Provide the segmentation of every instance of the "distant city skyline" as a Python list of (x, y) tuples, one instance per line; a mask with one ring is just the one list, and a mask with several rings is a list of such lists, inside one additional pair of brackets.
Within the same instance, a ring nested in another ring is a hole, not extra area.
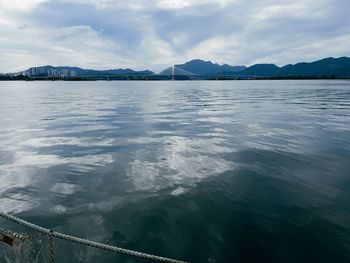
[(0, 45), (1, 57), (0, 72), (14, 72), (24, 70), (32, 66), (51, 65), (55, 66), (64, 65), (98, 69), (118, 68), (149, 69), (157, 72), (168, 66), (198, 58), (222, 64), (227, 63), (231, 65), (252, 65), (258, 63), (274, 63), (280, 66), (301, 61), (312, 61), (325, 57), (349, 56), (350, 30), (350, 20), (348, 16), (350, 2), (346, 0), (287, 0), (283, 1), (271, 0), (262, 1), (256, 0), (247, 1), (239, 0), (205, 0), (201, 1), (189, 0), (179, 1), (171, 0), (127, 1), (97, 0), (0, 0)]

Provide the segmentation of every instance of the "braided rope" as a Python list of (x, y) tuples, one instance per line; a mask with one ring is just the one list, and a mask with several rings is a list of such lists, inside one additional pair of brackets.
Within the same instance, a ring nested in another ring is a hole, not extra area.
[(135, 257), (151, 260), (159, 262), (174, 263), (186, 263), (186, 262), (148, 254), (131, 250), (113, 246), (93, 241), (85, 239), (72, 236), (54, 231), (31, 223), (19, 218), (0, 211), (0, 216), (8, 220), (27, 227), (47, 235), (53, 237), (82, 245), (88, 246), (104, 250)]
[(28, 237), (11, 231), (6, 229), (0, 228), (0, 234), (1, 232), (9, 235), (13, 237), (22, 241), (25, 241)]
[(54, 263), (55, 262), (54, 258), (54, 254), (53, 239), (53, 235), (52, 237), (53, 230), (50, 231), (49, 240), (49, 245), (50, 255), (51, 263)]

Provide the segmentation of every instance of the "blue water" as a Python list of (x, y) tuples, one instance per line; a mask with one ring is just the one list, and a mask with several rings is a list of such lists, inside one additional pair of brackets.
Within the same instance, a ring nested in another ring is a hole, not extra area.
[[(274, 81), (126, 82), (0, 82), (0, 209), (41, 225), (69, 234), (148, 253), (196, 262), (350, 262), (350, 81)], [(58, 262), (145, 262), (139, 260), (55, 240), (55, 250)], [(26, 230), (0, 219), (0, 225), (22, 232)], [(38, 259), (44, 262), (46, 247)], [(0, 253), (0, 262), (6, 257)]]

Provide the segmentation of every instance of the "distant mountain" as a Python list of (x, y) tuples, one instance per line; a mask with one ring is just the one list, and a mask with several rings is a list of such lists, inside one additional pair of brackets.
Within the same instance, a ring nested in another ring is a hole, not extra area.
[(183, 77), (176, 79), (223, 79), (250, 78), (254, 77), (263, 78), (350, 78), (350, 57), (331, 58), (331, 57), (308, 63), (304, 62), (295, 64), (291, 64), (281, 67), (271, 64), (256, 64), (249, 67), (241, 66), (231, 66), (226, 64), (222, 65), (198, 59), (192, 60), (183, 64), (179, 64), (168, 68), (156, 75), (150, 70), (137, 71), (130, 69), (117, 69), (103, 70), (85, 69), (77, 67), (62, 66), (58, 67), (48, 66), (33, 67), (21, 72), (4, 74), (0, 74), (1, 79), (14, 79), (12, 78), (26, 79), (35, 77), (42, 78), (62, 78), (81, 77), (84, 79), (129, 79), (130, 76), (136, 76), (130, 79), (169, 79), (166, 75), (173, 75), (174, 69), (174, 75)]
[(277, 76), (315, 76), (319, 77), (326, 76), (330, 76), (332, 75), (338, 77), (350, 77), (350, 58), (346, 57), (342, 57), (340, 58), (327, 58), (317, 61), (309, 63), (300, 63), (293, 65), (287, 65), (281, 68), (277, 72)]
[(227, 75), (244, 70), (247, 67), (243, 66), (232, 66), (225, 64), (223, 65), (215, 64), (209, 61), (204, 61), (199, 59), (195, 59), (185, 63), (186, 64), (181, 64), (175, 65), (175, 67), (198, 75), (216, 75), (218, 74), (223, 75)]
[(135, 71), (131, 69), (120, 69), (102, 70), (82, 69), (84, 68), (62, 66), (58, 67), (48, 66), (42, 66), (38, 67), (33, 67), (21, 72), (15, 74), (19, 74), (31, 77), (48, 77), (46, 76), (55, 77), (71, 77), (98, 76), (121, 75), (150, 75), (154, 74), (153, 72), (148, 70), (140, 71)]
[(256, 64), (254, 65), (249, 67), (239, 72), (237, 72), (237, 75), (256, 76), (275, 76), (280, 68), (277, 66), (273, 64)]
[(317, 61), (309, 63), (300, 63), (293, 65), (288, 65), (281, 67), (279, 67), (273, 64), (256, 64), (249, 67), (241, 66), (230, 66), (226, 64), (221, 66), (219, 64), (215, 64), (209, 61), (198, 60), (193, 60), (186, 63), (185, 64), (175, 65), (175, 68), (179, 68), (198, 75), (230, 75), (243, 76), (266, 77), (343, 77), (350, 77), (350, 57), (341, 57), (339, 58), (327, 58)]
[(350, 58), (346, 57), (342, 57), (340, 58), (327, 58), (317, 61), (309, 63), (300, 63), (293, 65), (288, 65), (281, 67), (279, 67), (273, 64), (257, 64), (249, 67), (237, 73), (237, 75), (244, 76), (269, 77), (350, 77)]

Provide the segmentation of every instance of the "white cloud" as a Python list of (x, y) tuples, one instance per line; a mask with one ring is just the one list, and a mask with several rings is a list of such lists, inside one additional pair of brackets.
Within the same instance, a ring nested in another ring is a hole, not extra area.
[(0, 0), (0, 48), (3, 60), (0, 66), (0, 72), (17, 71), (31, 66), (47, 64), (102, 68), (132, 67), (138, 69), (150, 68), (156, 71), (175, 63), (181, 63), (193, 58), (200, 58), (221, 63), (249, 65), (258, 62), (276, 63), (280, 65), (306, 60), (314, 60), (329, 56), (348, 55), (347, 41), (350, 34), (350, 23), (346, 12), (350, 7), (350, 2), (343, 0), (310, 0), (286, 1), (268, 0), (264, 1), (222, 0), (205, 0), (201, 1), (189, 0), (178, 1), (174, 0), (153, 0), (147, 1), (135, 0), (124, 2), (108, 0), (57, 0)]
[(100, 68), (102, 62), (104, 67), (111, 67), (124, 61), (119, 59), (115, 56), (111, 56), (111, 53), (121, 51), (117, 44), (107, 39), (100, 38), (99, 33), (86, 26), (74, 26), (72, 27), (52, 28), (44, 27), (40, 28), (30, 27), (23, 29), (13, 27), (0, 29), (0, 44), (4, 59), (2, 64), (3, 70), (21, 70), (28, 67), (46, 64), (61, 65), (59, 64), (72, 65), (82, 65)]
[(151, 0), (147, 1), (141, 0), (130, 0), (126, 2), (117, 1), (111, 0), (58, 0), (59, 2), (70, 3), (78, 3), (91, 5), (100, 8), (121, 7), (125, 7), (135, 9), (153, 9), (155, 8), (175, 10), (187, 8), (191, 8), (205, 5), (209, 4), (213, 4), (222, 6), (226, 6), (228, 4), (237, 2), (237, 0), (204, 0), (200, 1), (194, 0)]
[(49, 1), (47, 0), (0, 0), (0, 4), (1, 10), (14, 10), (24, 12), (28, 12), (34, 9), (39, 5), (43, 3)]

